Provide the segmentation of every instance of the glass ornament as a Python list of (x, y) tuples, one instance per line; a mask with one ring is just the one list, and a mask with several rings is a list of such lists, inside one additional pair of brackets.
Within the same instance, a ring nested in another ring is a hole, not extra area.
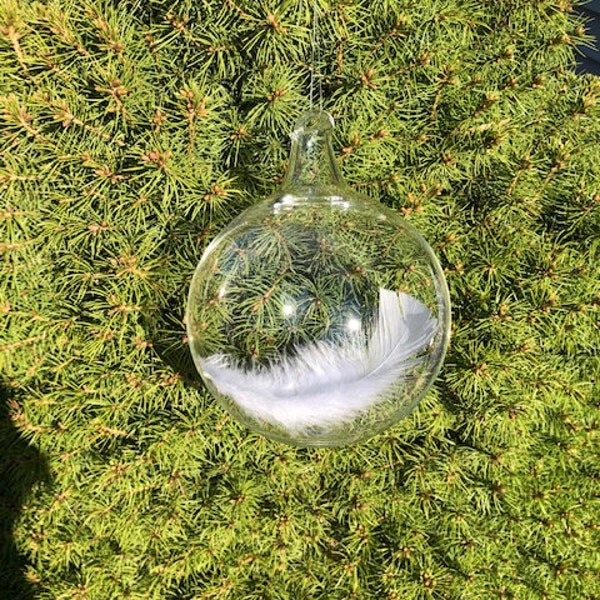
[(429, 389), (441, 366), (450, 334), (450, 300), (443, 272), (432, 250), (417, 230), (396, 212), (347, 186), (339, 172), (332, 146), (333, 117), (321, 110), (312, 110), (299, 119), (293, 135), (290, 161), (286, 178), (278, 191), (241, 214), (208, 245), (197, 267), (190, 287), (186, 317), (189, 344), (198, 372), (221, 405), (243, 424), (269, 438), (301, 446), (337, 446), (361, 441), (381, 431), (411, 412)]

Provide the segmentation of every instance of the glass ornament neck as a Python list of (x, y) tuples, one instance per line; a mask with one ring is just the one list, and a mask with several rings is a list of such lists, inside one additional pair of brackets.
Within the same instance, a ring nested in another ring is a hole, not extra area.
[(305, 193), (312, 189), (316, 193), (324, 192), (334, 187), (346, 186), (336, 161), (332, 141), (332, 133), (334, 125), (334, 120), (330, 114), (321, 110), (311, 110), (299, 118), (294, 131), (291, 135), (292, 143), (288, 170), (281, 189), (287, 191), (291, 188), (302, 188)]

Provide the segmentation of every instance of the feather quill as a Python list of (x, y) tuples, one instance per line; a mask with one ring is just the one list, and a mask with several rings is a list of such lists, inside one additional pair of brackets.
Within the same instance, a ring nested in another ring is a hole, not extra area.
[(299, 434), (311, 428), (336, 425), (352, 419), (369, 408), (385, 394), (394, 383), (401, 381), (407, 372), (419, 364), (424, 358), (415, 356), (429, 345), (437, 329), (437, 321), (425, 305), (410, 295), (380, 288), (377, 317), (367, 342), (352, 340), (340, 345), (322, 341), (296, 348), (293, 356), (287, 356), (277, 365), (247, 369), (241, 367), (224, 354), (217, 354), (201, 359), (200, 364), (205, 376), (214, 384), (220, 394), (230, 397), (248, 415), (260, 421), (284, 428), (290, 433)]

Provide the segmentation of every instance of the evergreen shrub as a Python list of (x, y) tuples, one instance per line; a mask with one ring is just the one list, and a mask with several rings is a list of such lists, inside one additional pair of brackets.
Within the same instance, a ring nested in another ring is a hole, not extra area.
[(0, 340), (3, 408), (0, 412), (1, 598), (104, 600), (111, 599), (485, 599), (492, 598), (600, 599), (599, 363), (600, 251), (600, 80), (573, 74), (575, 48), (587, 35), (569, 0), (318, 0), (321, 13), (320, 73), (325, 107), (337, 121), (336, 150), (348, 182), (401, 213), (425, 235), (441, 258), (451, 290), (454, 324), (450, 351), (436, 387), (409, 418), (366, 443), (344, 449), (298, 449), (272, 442), (239, 426), (216, 405), (191, 370), (182, 320), (190, 277), (205, 246), (228, 221), (273, 188), (285, 173), (291, 126), (308, 103), (312, 5), (306, 0), (45, 0), (1, 0), (0, 5)]

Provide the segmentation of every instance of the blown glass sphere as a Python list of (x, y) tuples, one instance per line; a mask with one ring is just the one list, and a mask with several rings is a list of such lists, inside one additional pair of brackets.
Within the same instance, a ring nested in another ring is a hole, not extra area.
[(190, 288), (186, 318), (189, 343), (197, 370), (221, 405), (242, 423), (268, 437), (300, 446), (337, 446), (367, 439), (408, 414), (426, 393), (440, 369), (450, 335), (450, 302), (443, 272), (430, 247), (413, 226), (392, 210), (345, 185), (336, 163), (331, 140), (333, 120), (325, 111), (310, 111), (300, 119), (292, 136), (292, 152), (287, 176), (279, 191), (242, 213), (208, 245), (196, 269)]

